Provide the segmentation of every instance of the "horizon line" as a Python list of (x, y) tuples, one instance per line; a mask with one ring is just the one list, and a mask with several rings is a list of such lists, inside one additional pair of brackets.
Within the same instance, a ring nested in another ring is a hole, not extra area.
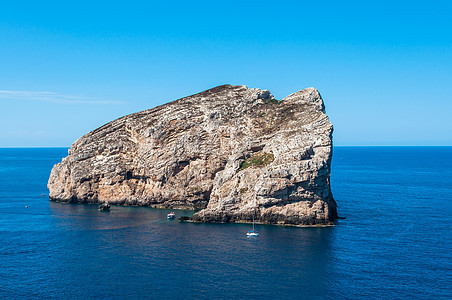
[[(333, 147), (452, 147), (452, 145), (333, 145)], [(0, 149), (4, 149), (11, 148), (11, 149), (16, 148), (69, 148), (72, 146), (0, 146)]]

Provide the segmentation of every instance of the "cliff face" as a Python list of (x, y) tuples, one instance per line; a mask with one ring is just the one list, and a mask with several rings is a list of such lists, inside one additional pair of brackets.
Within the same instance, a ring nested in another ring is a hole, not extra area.
[(253, 214), (258, 222), (278, 224), (329, 224), (337, 217), (336, 208), (330, 189), (330, 167), (332, 152), (332, 126), (325, 113), (323, 101), (315, 88), (304, 89), (277, 102), (268, 90), (249, 89), (245, 86), (224, 85), (148, 110), (126, 116), (113, 121), (87, 134), (76, 141), (69, 150), (69, 155), (53, 168), (48, 183), (51, 200), (69, 202), (126, 204), (157, 207), (202, 209), (193, 216), (194, 221), (219, 222), (250, 221)]

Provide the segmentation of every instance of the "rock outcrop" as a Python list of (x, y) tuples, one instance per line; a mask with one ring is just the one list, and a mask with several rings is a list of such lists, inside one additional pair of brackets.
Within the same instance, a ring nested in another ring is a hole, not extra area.
[(290, 95), (278, 102), (268, 90), (250, 89), (245, 86), (223, 85), (158, 107), (129, 115), (113, 121), (81, 137), (69, 148), (69, 155), (53, 168), (48, 183), (50, 200), (69, 202), (124, 204), (168, 208), (181, 208), (202, 209), (194, 214), (193, 221), (206, 222), (234, 222), (249, 221), (254, 215), (257, 222), (277, 224), (309, 225), (316, 224), (330, 224), (337, 218), (336, 207), (330, 188), (330, 166), (332, 155), (332, 126), (325, 112), (323, 101), (316, 89), (308, 88)]

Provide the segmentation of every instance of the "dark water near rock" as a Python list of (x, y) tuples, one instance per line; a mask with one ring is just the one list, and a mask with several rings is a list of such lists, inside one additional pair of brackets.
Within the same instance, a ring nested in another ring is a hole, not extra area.
[[(452, 262), (451, 204), (452, 196), (452, 147), (335, 147), (334, 152), (332, 182), (333, 193), (339, 205), (339, 214), (348, 219), (339, 221), (338, 226), (327, 228), (297, 228), (259, 225), (260, 237), (246, 238), (247, 225), (186, 224), (165, 220), (168, 211), (134, 207), (113, 207), (110, 213), (98, 212), (96, 206), (63, 204), (48, 202), (46, 184), (51, 167), (67, 154), (67, 149), (0, 149), (0, 298), (189, 298), (276, 298), (281, 299), (304, 298), (452, 298)], [(180, 215), (190, 212), (176, 211)]]

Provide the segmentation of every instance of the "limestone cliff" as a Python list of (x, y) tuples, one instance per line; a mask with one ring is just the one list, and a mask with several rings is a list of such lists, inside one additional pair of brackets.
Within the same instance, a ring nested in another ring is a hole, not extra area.
[(332, 126), (325, 112), (323, 101), (315, 88), (308, 88), (290, 95), (277, 102), (268, 90), (250, 89), (245, 86), (224, 85), (151, 109), (129, 115), (113, 121), (87, 134), (76, 141), (69, 150), (69, 155), (53, 168), (48, 183), (51, 200), (68, 202), (124, 204), (168, 208), (183, 208), (202, 209), (193, 216), (193, 221), (208, 222), (226, 222), (249, 221), (254, 214), (257, 221), (262, 223), (306, 225), (313, 224), (331, 224), (337, 216), (336, 205), (330, 190), (330, 166), (332, 154)]

